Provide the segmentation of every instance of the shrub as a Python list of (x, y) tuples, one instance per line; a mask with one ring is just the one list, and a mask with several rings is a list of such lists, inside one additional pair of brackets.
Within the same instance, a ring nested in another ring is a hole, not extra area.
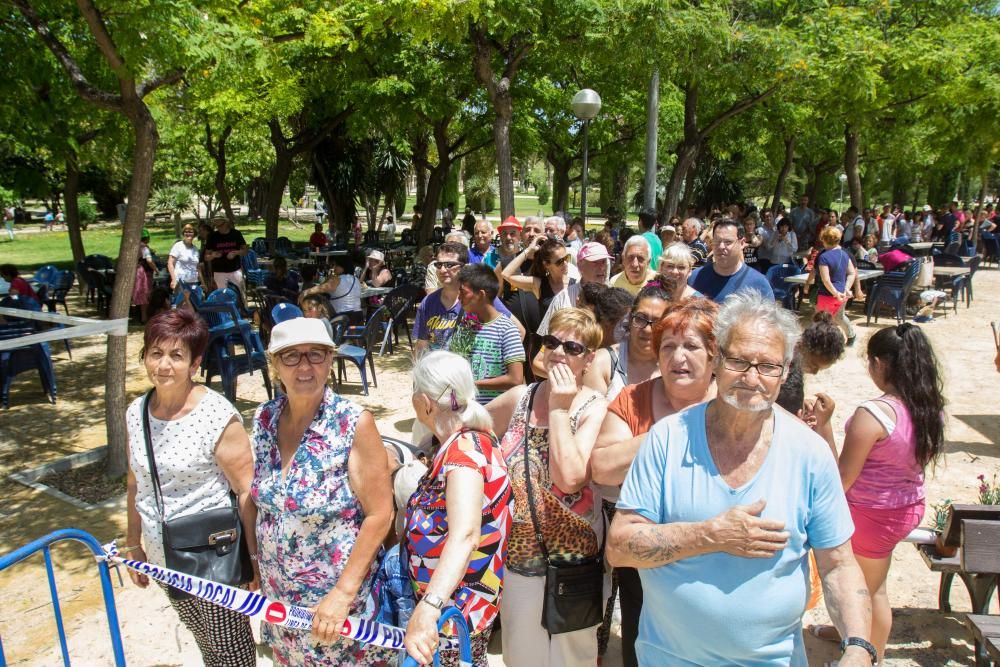
[(91, 224), (96, 223), (97, 219), (97, 208), (95, 204), (88, 199), (83, 199), (81, 198), (78, 203), (78, 212), (79, 222), (81, 229), (86, 229)]

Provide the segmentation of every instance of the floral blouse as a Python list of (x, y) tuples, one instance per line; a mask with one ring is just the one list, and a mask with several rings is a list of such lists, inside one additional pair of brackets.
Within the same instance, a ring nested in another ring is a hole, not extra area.
[(418, 599), (422, 597), (436, 569), (448, 537), (448, 522), (445, 493), (448, 473), (459, 468), (469, 468), (482, 474), (484, 483), (480, 542), (470, 559), (465, 575), (453, 594), (452, 601), (463, 612), (473, 633), (480, 633), (490, 628), (498, 612), (512, 518), (511, 489), (506, 467), (497, 442), (492, 434), (468, 430), (457, 433), (444, 443), (435, 456), (430, 468), (420, 481), (406, 508), (405, 543), (411, 581)]
[[(306, 607), (315, 606), (336, 584), (350, 556), (364, 518), (363, 509), (348, 479), (348, 461), (361, 408), (327, 388), (314, 420), (307, 428), (283, 479), (278, 441), (278, 423), (288, 397), (282, 396), (261, 405), (255, 416), (252, 437), (255, 465), (251, 494), (258, 507), (257, 534), (262, 592), (271, 598)], [(394, 658), (394, 652), (345, 639), (329, 644), (317, 643), (309, 632), (262, 624), (262, 634), (274, 650), (275, 663), (281, 665), (382, 665)], [(351, 613), (372, 620), (377, 610), (372, 589), (378, 564), (376, 559), (359, 591)]]

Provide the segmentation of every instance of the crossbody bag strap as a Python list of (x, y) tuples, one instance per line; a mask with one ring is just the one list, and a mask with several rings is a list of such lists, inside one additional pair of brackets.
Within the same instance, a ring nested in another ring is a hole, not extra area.
[(529, 509), (536, 541), (545, 560), (549, 563), (549, 556), (541, 530), (537, 515), (533, 493), (531, 479), (529, 457), (529, 438), (528, 438), (530, 418), (535, 395), (540, 384), (534, 384), (529, 390), (527, 406), (524, 418), (524, 437), (523, 441), (524, 459), (524, 473)]
[(142, 422), (146, 453), (148, 459), (155, 500), (161, 522), (165, 521), (165, 513), (159, 478), (152, 446), (152, 442), (149, 418), (149, 403), (156, 389), (152, 389), (145, 395), (142, 405)]

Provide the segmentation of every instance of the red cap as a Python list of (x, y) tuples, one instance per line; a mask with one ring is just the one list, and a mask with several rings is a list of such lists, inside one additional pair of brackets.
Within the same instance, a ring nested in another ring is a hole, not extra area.
[(519, 232), (522, 231), (522, 226), (520, 222), (512, 215), (506, 218), (498, 227), (498, 230), (513, 229)]

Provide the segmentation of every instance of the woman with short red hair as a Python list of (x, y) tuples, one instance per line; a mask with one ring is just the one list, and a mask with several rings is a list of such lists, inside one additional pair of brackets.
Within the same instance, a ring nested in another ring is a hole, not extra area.
[[(718, 305), (705, 298), (687, 298), (671, 304), (653, 328), (653, 346), (657, 351), (660, 376), (638, 384), (626, 386), (610, 404), (595, 445), (591, 461), (593, 479), (597, 484), (620, 487), (646, 435), (655, 422), (691, 406), (714, 398), (713, 361), (718, 351), (713, 329)], [(631, 568), (616, 568), (621, 603), (623, 656), (625, 666), (638, 665), (635, 650), (642, 599), (641, 583), (637, 571)]]
[[(249, 494), (253, 468), (252, 450), (239, 413), (223, 396), (194, 381), (208, 341), (208, 327), (190, 308), (163, 311), (149, 319), (144, 331), (142, 360), (153, 390), (131, 402), (126, 414), (129, 469), (127, 479), (127, 543), (119, 549), (128, 558), (161, 566), (165, 564), (162, 522), (232, 505), (230, 494), (235, 493), (245, 536), (254, 559), (256, 552), (255, 526), (257, 509)], [(169, 599), (186, 628), (194, 635), (205, 666), (248, 666), (256, 665), (256, 649), (248, 617), (243, 615), (199, 598)], [(127, 571), (134, 584), (145, 589), (149, 583), (148, 576), (131, 569)], [(151, 450), (159, 482), (154, 482), (149, 454)], [(255, 578), (250, 588), (255, 589), (259, 578), (254, 564)]]

